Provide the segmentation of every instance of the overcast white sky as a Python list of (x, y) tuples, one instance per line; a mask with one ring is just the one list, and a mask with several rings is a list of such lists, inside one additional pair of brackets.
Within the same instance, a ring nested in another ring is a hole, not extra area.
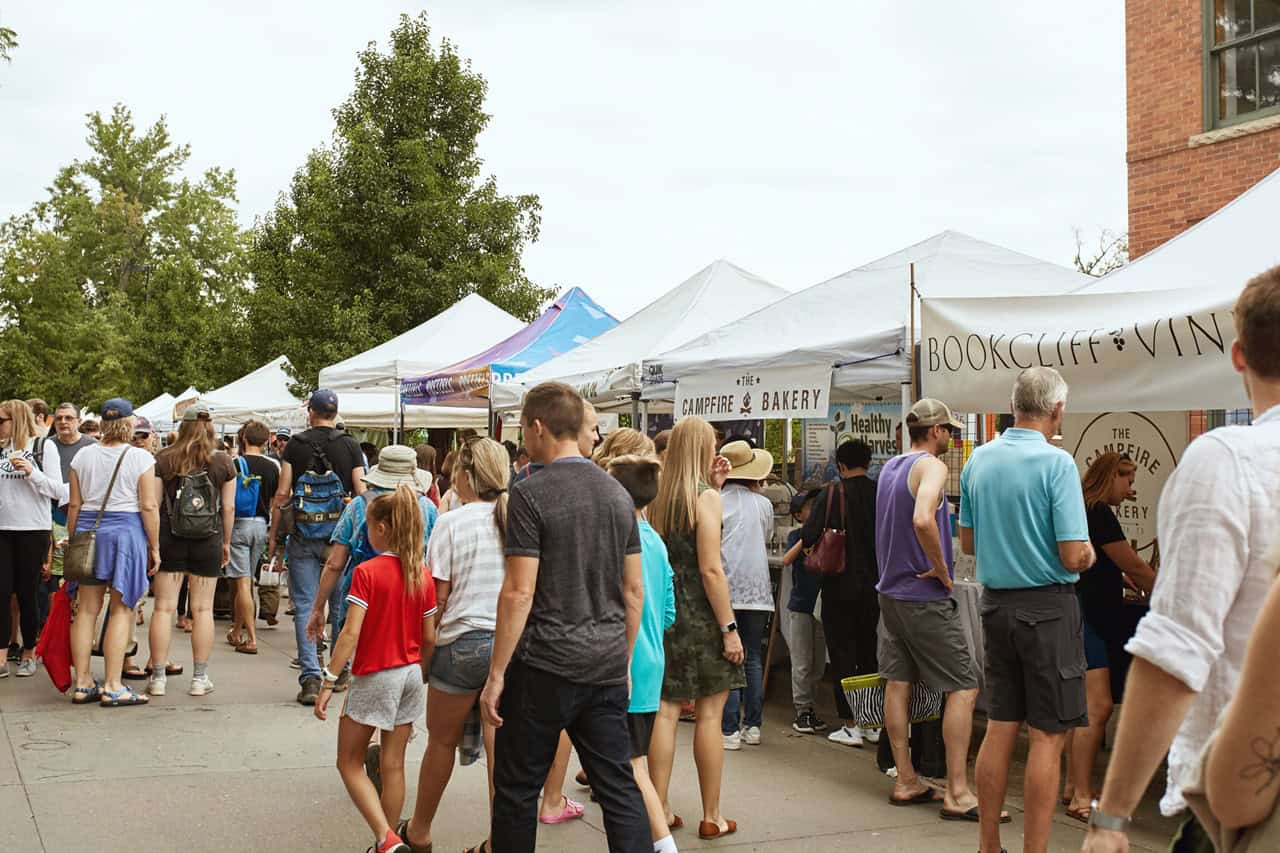
[[(720, 256), (785, 287), (798, 290), (949, 228), (1066, 265), (1074, 252), (1072, 229), (1126, 228), (1123, 4), (1112, 0), (1080, 0), (1065, 4), (1014, 2), (827, 2), (539, 0), (448, 0), (428, 6), (436, 36), (450, 37), (488, 80), (490, 122), (481, 151), (504, 193), (537, 192), (543, 202), (543, 237), (526, 254), (526, 269), (539, 284), (583, 287), (617, 316), (625, 316)], [(125, 102), (141, 126), (166, 113), (174, 139), (192, 144), (194, 169), (214, 164), (236, 169), (244, 225), (269, 208), (308, 152), (331, 134), (331, 112), (350, 92), (357, 53), (371, 39), (383, 45), (399, 14), (421, 8), (386, 2), (117, 2), (0, 0), (0, 23), (18, 30), (20, 45), (9, 66), (0, 66), (0, 217), (19, 212), (41, 197), (58, 167), (85, 153), (83, 114)]]

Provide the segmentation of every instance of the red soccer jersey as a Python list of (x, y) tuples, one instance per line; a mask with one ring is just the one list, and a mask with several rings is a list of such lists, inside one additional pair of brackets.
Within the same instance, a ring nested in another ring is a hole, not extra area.
[(363, 607), (366, 611), (352, 665), (353, 675), (364, 675), (420, 662), (423, 628), (423, 620), (437, 611), (434, 583), (423, 568), (422, 589), (415, 595), (409, 594), (404, 588), (399, 557), (388, 552), (355, 566), (347, 602)]

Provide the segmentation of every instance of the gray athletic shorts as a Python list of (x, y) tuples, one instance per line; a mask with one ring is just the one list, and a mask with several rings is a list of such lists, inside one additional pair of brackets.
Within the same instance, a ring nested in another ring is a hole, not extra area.
[(905, 601), (879, 595), (880, 615), (877, 656), (880, 673), (886, 680), (921, 684), (946, 693), (980, 688), (978, 674), (972, 664), (972, 655), (959, 614), (958, 603), (954, 598), (925, 602)]
[(423, 683), (421, 667), (416, 663), (401, 667), (352, 677), (343, 714), (358, 723), (382, 730), (392, 730), (398, 726), (413, 723), (425, 715), (425, 687)]

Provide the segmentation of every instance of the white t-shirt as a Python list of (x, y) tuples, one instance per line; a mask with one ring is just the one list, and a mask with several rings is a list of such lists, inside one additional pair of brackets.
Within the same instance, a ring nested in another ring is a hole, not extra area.
[(721, 552), (723, 567), (728, 584), (732, 607), (736, 610), (774, 611), (774, 605), (771, 588), (767, 543), (772, 534), (774, 521), (772, 504), (767, 498), (740, 484), (733, 483), (725, 486), (721, 493), (723, 511)]
[(504, 577), (504, 555), (494, 517), (495, 503), (476, 501), (439, 516), (430, 538), (427, 561), (434, 578), (452, 583), (438, 630), (437, 645), (447, 645), (469, 631), (495, 629), (497, 605)]
[(154, 467), (154, 457), (147, 451), (127, 445), (106, 446), (97, 444), (80, 451), (72, 460), (71, 469), (78, 477), (82, 502), (81, 517), (90, 512), (95, 513), (100, 509), (117, 462), (122, 452), (127, 454), (122, 464), (106, 508), (107, 512), (138, 512), (138, 483), (141, 477)]
[[(59, 497), (61, 486), (61, 468), (55, 438), (44, 440), (40, 460), (35, 459), (34, 449), (37, 439), (33, 439), (22, 451), (0, 450), (0, 530), (19, 531), (48, 531), (52, 527), (51, 501)], [(9, 460), (10, 455), (22, 457), (32, 464), (33, 470), (29, 477), (18, 471)]]

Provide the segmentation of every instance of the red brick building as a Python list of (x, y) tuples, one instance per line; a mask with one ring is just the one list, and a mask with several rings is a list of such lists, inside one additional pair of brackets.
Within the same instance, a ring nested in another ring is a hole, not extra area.
[(1220, 208), (1280, 165), (1280, 0), (1126, 0), (1128, 222), (1131, 257), (1141, 255)]

